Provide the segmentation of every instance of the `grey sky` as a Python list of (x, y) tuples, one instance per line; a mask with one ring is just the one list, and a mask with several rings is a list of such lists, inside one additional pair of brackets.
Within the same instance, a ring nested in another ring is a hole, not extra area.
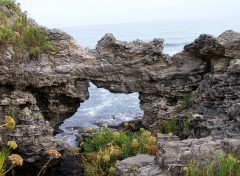
[(39, 24), (49, 27), (61, 27), (85, 25), (109, 24), (114, 23), (143, 22), (148, 21), (173, 20), (193, 18), (229, 17), (234, 16), (240, 16), (239, 6), (240, 8), (240, 0), (17, 0), (21, 5), (22, 9), (27, 10), (30, 17), (34, 18)]

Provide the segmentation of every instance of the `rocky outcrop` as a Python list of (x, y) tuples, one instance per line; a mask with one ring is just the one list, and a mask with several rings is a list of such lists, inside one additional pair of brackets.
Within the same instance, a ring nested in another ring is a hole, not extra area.
[[(0, 59), (0, 113), (2, 121), (5, 115), (9, 115), (16, 119), (16, 128), (11, 132), (0, 134), (4, 140), (15, 140), (18, 145), (17, 151), (24, 158), (25, 166), (34, 169), (38, 169), (43, 166), (47, 159), (46, 150), (53, 149), (63, 153), (68, 146), (65, 142), (54, 138), (54, 131), (63, 120), (74, 114), (81, 103), (88, 98), (88, 80), (78, 78), (81, 73), (80, 68), (85, 67), (87, 63), (92, 65), (91, 60), (94, 56), (92, 51), (84, 49), (77, 45), (73, 38), (66, 34), (58, 30), (48, 30), (48, 37), (54, 47), (58, 49), (58, 53), (46, 54), (42, 53), (38, 58), (30, 59), (27, 51), (16, 52), (12, 46), (7, 45), (1, 46)], [(57, 164), (55, 160), (50, 163)], [(85, 64), (81, 63), (86, 60)], [(62, 162), (65, 162), (64, 157)]]
[[(62, 152), (66, 149), (67, 145), (65, 142), (58, 140), (54, 139), (53, 134), (53, 128), (49, 126), (49, 124), (44, 118), (40, 110), (36, 104), (36, 100), (33, 95), (25, 92), (15, 91), (9, 92), (9, 94), (1, 88), (1, 92), (3, 92), (6, 94), (1, 94), (0, 102), (1, 110), (1, 117), (7, 114), (12, 116), (16, 121), (16, 128), (12, 131), (5, 131), (4, 134), (6, 135), (1, 135), (3, 141), (12, 140), (16, 141), (18, 146), (17, 151), (24, 158), (24, 162), (34, 163), (36, 167), (40, 167), (44, 164), (43, 162), (47, 159), (46, 152), (49, 149), (54, 149)], [(3, 125), (3, 121), (2, 117), (0, 121)]]
[[(181, 139), (192, 138), (204, 138), (203, 141), (210, 141), (206, 137), (211, 136), (222, 141), (229, 137), (234, 138), (238, 144), (236, 137), (240, 131), (239, 118), (240, 94), (239, 90), (240, 52), (240, 34), (232, 31), (227, 31), (216, 38), (209, 35), (202, 35), (192, 43), (185, 46), (183, 51), (171, 57), (163, 53), (163, 39), (155, 39), (149, 42), (145, 42), (138, 40), (131, 42), (118, 41), (112, 34), (106, 34), (98, 43), (95, 50), (85, 49), (76, 44), (73, 38), (58, 29), (47, 30), (48, 39), (56, 49), (55, 53), (43, 53), (37, 58), (30, 58), (27, 51), (17, 52), (13, 46), (7, 45), (1, 46), (0, 59), (0, 116), (11, 115), (17, 119), (17, 127), (13, 132), (4, 134), (5, 139), (13, 139), (20, 143), (19, 150), (27, 162), (34, 162), (43, 157), (42, 151), (52, 148), (62, 151), (67, 146), (62, 142), (53, 138), (53, 128), (57, 128), (64, 120), (74, 114), (81, 103), (89, 97), (88, 92), (89, 80), (99, 87), (106, 88), (112, 92), (127, 93), (138, 92), (141, 106), (144, 112), (142, 124), (156, 134), (157, 132), (167, 133), (167, 129), (163, 126), (174, 119), (175, 132)], [(177, 160), (162, 164), (156, 163), (154, 164), (167, 166)], [(170, 148), (177, 143), (167, 143)], [(193, 140), (192, 143), (198, 143), (198, 140)], [(159, 143), (160, 148), (165, 148)], [(168, 155), (163, 157), (168, 160)]]
[(133, 157), (130, 157), (121, 161), (117, 161), (116, 164), (116, 171), (115, 175), (120, 176), (151, 176), (155, 175), (164, 176), (166, 175), (166, 171), (164, 174), (164, 172), (161, 168), (156, 165), (154, 161), (154, 156), (139, 154)]
[(138, 175), (145, 176), (170, 176), (183, 175), (183, 170), (184, 166), (188, 166), (191, 161), (198, 163), (198, 165), (202, 165), (211, 163), (215, 158), (215, 160), (219, 157), (231, 153), (235, 153), (238, 157), (240, 153), (239, 147), (240, 143), (240, 138), (230, 138), (218, 139), (211, 137), (204, 138), (198, 139), (177, 140), (170, 135), (164, 135), (158, 139), (158, 144), (160, 152), (156, 157), (145, 155), (138, 155), (134, 157), (131, 157), (121, 161), (117, 161), (116, 166), (116, 175), (121, 176), (125, 175), (138, 176)]
[(107, 34), (101, 39), (96, 47), (97, 54), (96, 56), (98, 60), (100, 60), (102, 65), (95, 69), (88, 78), (95, 84), (100, 87), (103, 87), (113, 92), (120, 92), (124, 93), (139, 92), (140, 94), (141, 107), (144, 111), (143, 125), (148, 126), (165, 114), (171, 112), (174, 107), (183, 96), (191, 92), (197, 88), (199, 83), (203, 78), (204, 74), (210, 71), (209, 67), (209, 63), (197, 57), (193, 54), (188, 52), (183, 52), (171, 57), (162, 53), (163, 45), (163, 40), (159, 39), (155, 39), (148, 43), (139, 40), (131, 42), (130, 43), (117, 41), (111, 34)]
[(24, 58), (20, 58), (19, 54), (15, 52), (13, 48), (9, 45), (0, 55), (1, 63), (1, 84), (2, 86), (6, 85), (16, 90), (23, 90), (31, 93), (36, 97), (38, 106), (41, 110), (45, 119), (49, 121), (51, 126), (55, 127), (61, 123), (66, 117), (70, 117), (76, 110), (79, 106), (79, 104), (88, 98), (88, 81), (79, 78), (79, 68), (83, 67), (82, 62), (84, 60), (90, 63), (92, 58), (95, 58), (92, 51), (83, 49), (77, 45), (73, 38), (65, 33), (58, 30), (48, 31), (49, 39), (55, 48), (57, 48), (58, 52), (53, 54), (42, 54), (35, 60), (29, 58), (27, 53), (22, 56)]
[(158, 143), (160, 149), (160, 153), (155, 159), (155, 163), (164, 170), (169, 172), (167, 173), (174, 176), (183, 173), (183, 167), (189, 165), (190, 161), (194, 161), (200, 165), (209, 164), (214, 159), (218, 159), (218, 157), (231, 153), (235, 153), (239, 157), (239, 150), (240, 138), (229, 138), (219, 139), (211, 137), (196, 139), (190, 139), (179, 141), (173, 141), (159, 140)]

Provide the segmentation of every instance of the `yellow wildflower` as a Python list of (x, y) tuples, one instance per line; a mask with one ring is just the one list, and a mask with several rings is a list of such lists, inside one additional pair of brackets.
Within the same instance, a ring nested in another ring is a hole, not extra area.
[(148, 139), (148, 143), (151, 144), (155, 144), (156, 142), (156, 138), (152, 136), (151, 135)]
[(113, 155), (117, 157), (120, 157), (122, 153), (121, 152), (119, 149), (115, 148), (113, 150)]
[(9, 141), (7, 142), (7, 146), (8, 146), (13, 149), (16, 149), (17, 147), (17, 143), (14, 141)]
[(138, 140), (137, 139), (133, 139), (131, 145), (131, 147), (135, 148), (139, 146)]
[(19, 32), (14, 32), (15, 36), (15, 37), (19, 38), (20, 36)]
[(102, 124), (103, 127), (106, 128), (108, 127), (108, 124)]
[(13, 130), (15, 127), (15, 122), (13, 118), (9, 116), (5, 116), (5, 120), (6, 126), (8, 129)]
[(23, 162), (23, 161), (22, 157), (16, 154), (12, 154), (7, 158), (11, 161), (12, 165), (18, 166), (16, 165), (21, 166), (22, 166)]
[(140, 128), (140, 132), (142, 133), (146, 131), (145, 130), (144, 128)]
[(115, 167), (110, 167), (109, 169), (109, 173), (110, 175), (114, 175), (115, 173)]
[(96, 152), (90, 152), (92, 153), (88, 153), (87, 156), (88, 161), (92, 162), (93, 163), (97, 163), (98, 161), (98, 156)]
[(183, 167), (183, 171), (187, 173), (189, 172), (189, 168), (187, 167)]
[(113, 138), (115, 139), (119, 137), (120, 136), (120, 132), (116, 131), (117, 132), (113, 132)]
[(236, 158), (234, 158), (233, 154), (228, 154), (227, 157), (227, 159), (232, 161), (236, 161)]
[(147, 130), (146, 129), (143, 133), (142, 131), (142, 136), (146, 137), (150, 137), (151, 136), (151, 132)]
[(180, 109), (184, 106), (182, 104), (178, 103), (177, 103), (175, 107), (178, 109)]
[(92, 128), (90, 126), (88, 129), (87, 127), (87, 132), (92, 133)]
[(61, 157), (61, 155), (58, 151), (53, 149), (50, 149), (46, 151), (46, 154), (53, 158), (57, 158)]
[(151, 155), (156, 155), (158, 151), (159, 151), (157, 146), (155, 145), (150, 145), (148, 148), (148, 153)]
[(164, 135), (161, 133), (157, 133), (157, 137), (162, 137)]
[(109, 162), (110, 160), (110, 155), (107, 153), (105, 153), (102, 158), (104, 162)]

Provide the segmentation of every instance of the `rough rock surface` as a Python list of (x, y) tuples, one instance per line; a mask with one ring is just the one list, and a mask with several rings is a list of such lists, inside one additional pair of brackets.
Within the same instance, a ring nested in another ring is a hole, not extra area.
[[(184, 47), (186, 50), (179, 54), (186, 53), (190, 53), (206, 62), (210, 69), (204, 74), (195, 91), (192, 91), (188, 104), (184, 106), (184, 102), (179, 102), (182, 106), (173, 108), (169, 113), (162, 114), (152, 125), (148, 126), (154, 131), (158, 132), (158, 127), (161, 122), (173, 119), (175, 119), (179, 130), (183, 130), (180, 120), (185, 119), (190, 117), (189, 122), (189, 132), (188, 136), (192, 138), (201, 138), (199, 139), (188, 139), (179, 141), (171, 136), (162, 138), (158, 140), (158, 145), (161, 151), (155, 159), (154, 166), (152, 163), (146, 166), (151, 168), (158, 169), (160, 167), (165, 174), (174, 176), (183, 174), (182, 168), (189, 164), (190, 160), (194, 160), (200, 164), (205, 164), (218, 157), (224, 154), (234, 153), (239, 157), (240, 143), (239, 132), (240, 128), (239, 123), (239, 104), (240, 99), (239, 94), (239, 66), (240, 34), (232, 31), (226, 31), (217, 38), (207, 35), (202, 35), (192, 43)], [(141, 170), (147, 171), (143, 166)]]
[(240, 138), (230, 138), (218, 139), (211, 137), (204, 138), (198, 139), (177, 140), (173, 140), (172, 136), (167, 136), (170, 138), (166, 139), (167, 135), (158, 140), (160, 152), (156, 157), (145, 155), (138, 155), (134, 157), (131, 157), (121, 161), (117, 161), (116, 166), (116, 175), (120, 176), (124, 175), (139, 176), (137, 175), (146, 176), (170, 176), (183, 175), (183, 167), (189, 165), (190, 161), (194, 161), (201, 165), (210, 163), (213, 159), (217, 159), (219, 156), (224, 155), (231, 153), (235, 153), (238, 157), (240, 154)]
[(0, 54), (0, 61), (1, 75), (0, 77), (1, 85), (5, 85), (17, 90), (22, 90), (33, 93), (37, 101), (37, 105), (41, 110), (45, 118), (49, 121), (51, 126), (54, 127), (62, 123), (65, 118), (71, 116), (79, 106), (79, 104), (88, 98), (88, 81), (80, 79), (78, 75), (80, 74), (79, 69), (84, 66), (82, 64), (83, 60), (87, 60), (87, 62), (91, 63), (91, 59), (94, 58), (93, 52), (89, 50), (80, 48), (72, 37), (71, 37), (65, 33), (58, 30), (49, 30), (48, 33), (49, 39), (53, 46), (59, 50), (57, 53), (51, 55), (43, 54), (36, 60), (29, 59), (26, 53), (20, 61), (19, 54), (14, 52), (13, 48), (10, 46)]
[(183, 166), (188, 166), (191, 160), (196, 162), (201, 165), (201, 164), (205, 164), (209, 163), (214, 159), (216, 159), (222, 155), (231, 153), (235, 153), (238, 157), (240, 153), (240, 138), (230, 138), (218, 139), (211, 137), (196, 139), (190, 139), (179, 141), (173, 141), (159, 140), (158, 143), (160, 149), (160, 153), (155, 159), (155, 163), (171, 175), (181, 175)]
[[(5, 131), (5, 135), (1, 135), (4, 141), (11, 140), (15, 140), (18, 146), (17, 151), (23, 157), (25, 162), (34, 163), (40, 167), (44, 164), (45, 159), (47, 159), (46, 150), (51, 149), (55, 149), (60, 152), (62, 152), (66, 149), (67, 145), (64, 141), (54, 139), (53, 134), (53, 128), (49, 126), (49, 122), (45, 121), (45, 120), (40, 110), (36, 104), (36, 100), (33, 95), (25, 92), (14, 91), (8, 94), (4, 91), (5, 94), (1, 94), (0, 103), (1, 110), (0, 113), (1, 117), (4, 117), (4, 115), (11, 115), (16, 121), (16, 128), (12, 131)], [(3, 118), (0, 119), (1, 124), (3, 124)], [(3, 90), (1, 87), (1, 93)]]
[(166, 176), (166, 172), (162, 170), (159, 166), (154, 163), (154, 157), (149, 155), (139, 154), (133, 157), (130, 157), (121, 161), (117, 161), (115, 167), (116, 165), (116, 175), (119, 176), (154, 176), (152, 175)]
[[(47, 30), (48, 36), (53, 46), (58, 49), (58, 52), (53, 54), (46, 54), (42, 53), (38, 58), (30, 59), (27, 51), (16, 52), (12, 46), (1, 46), (0, 59), (0, 112), (2, 125), (5, 115), (10, 115), (16, 119), (16, 126), (15, 131), (1, 134), (3, 140), (15, 140), (18, 145), (17, 151), (24, 159), (26, 166), (27, 162), (31, 168), (42, 167), (47, 158), (45, 151), (49, 149), (54, 149), (62, 153), (68, 146), (65, 142), (54, 138), (54, 131), (62, 121), (75, 113), (81, 102), (88, 98), (88, 81), (85, 79), (80, 79), (81, 72), (80, 69), (88, 64), (95, 65), (91, 63), (91, 59), (95, 57), (92, 51), (84, 49), (77, 45), (74, 39), (65, 33), (58, 30)], [(85, 60), (85, 64), (81, 63)], [(53, 164), (56, 162), (50, 162)]]
[[(143, 125), (155, 133), (162, 132), (160, 128), (163, 122), (167, 122), (173, 119), (176, 121), (177, 134), (181, 139), (190, 137), (204, 138), (203, 142), (190, 139), (194, 143), (205, 143), (216, 146), (210, 139), (205, 137), (211, 136), (221, 143), (229, 137), (234, 138), (234, 145), (240, 141), (236, 138), (240, 133), (240, 88), (240, 34), (232, 31), (227, 31), (217, 37), (203, 34), (191, 44), (185, 46), (183, 51), (171, 57), (163, 53), (163, 39), (155, 39), (149, 42), (145, 42), (138, 40), (131, 42), (124, 42), (116, 40), (112, 34), (106, 34), (98, 43), (95, 50), (81, 48), (72, 37), (56, 29), (46, 31), (50, 41), (57, 50), (57, 53), (41, 54), (38, 58), (30, 59), (27, 51), (18, 52), (11, 46), (1, 46), (0, 59), (0, 116), (11, 115), (17, 119), (17, 127), (13, 132), (4, 134), (4, 138), (13, 139), (20, 143), (19, 151), (27, 162), (33, 162), (39, 160), (44, 156), (42, 152), (49, 148), (53, 148), (61, 151), (67, 146), (62, 142), (53, 138), (53, 129), (74, 113), (82, 102), (88, 98), (89, 80), (99, 87), (103, 87), (113, 92), (124, 93), (138, 92), (141, 106), (144, 111)], [(184, 129), (187, 121), (189, 122), (189, 129)], [(169, 147), (176, 144), (168, 143)], [(168, 155), (162, 158), (168, 159)], [(160, 147), (165, 148), (160, 143)]]
[(113, 92), (121, 92), (125, 93), (138, 92), (140, 93), (141, 108), (144, 110), (143, 125), (148, 126), (158, 119), (160, 119), (163, 114), (171, 112), (174, 107), (181, 98), (182, 96), (195, 90), (199, 83), (203, 78), (204, 74), (209, 71), (208, 63), (188, 52), (183, 52), (171, 57), (162, 53), (163, 44), (163, 40), (159, 39), (155, 39), (148, 43), (139, 40), (128, 43), (116, 40), (112, 34), (106, 34), (99, 42), (96, 47), (97, 54), (96, 57), (103, 64), (94, 70), (89, 77), (90, 80), (99, 87), (103, 87)]

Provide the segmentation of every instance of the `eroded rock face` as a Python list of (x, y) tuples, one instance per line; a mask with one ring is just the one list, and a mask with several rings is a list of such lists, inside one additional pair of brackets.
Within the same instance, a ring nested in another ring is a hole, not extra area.
[[(6, 140), (15, 140), (18, 145), (17, 152), (21, 154), (25, 162), (25, 166), (29, 164), (33, 170), (41, 168), (48, 159), (46, 155), (46, 150), (50, 149), (54, 149), (62, 153), (68, 146), (65, 142), (54, 138), (54, 130), (67, 118), (73, 115), (81, 103), (88, 98), (88, 80), (80, 78), (81, 70), (85, 65), (90, 64), (95, 57), (92, 51), (84, 49), (77, 45), (73, 38), (65, 33), (58, 30), (48, 31), (49, 40), (58, 51), (57, 53), (47, 54), (42, 54), (37, 58), (29, 58), (28, 51), (16, 52), (12, 46), (2, 46), (0, 54), (0, 114), (2, 123), (5, 115), (13, 116), (16, 120), (16, 128), (11, 132), (0, 134)], [(58, 160), (52, 162), (52, 164), (57, 164)]]
[(59, 52), (49, 55), (43, 54), (38, 58), (29, 60), (28, 56), (26, 53), (22, 59), (23, 60), (19, 60), (19, 54), (14, 52), (11, 46), (10, 46), (0, 54), (1, 62), (1, 85), (6, 85), (14, 87), (14, 89), (30, 92), (37, 98), (37, 104), (41, 110), (45, 118), (49, 121), (51, 126), (55, 127), (61, 123), (66, 117), (70, 117), (76, 110), (79, 106), (79, 104), (88, 98), (88, 81), (85, 79), (79, 79), (79, 75), (81, 75), (80, 68), (83, 67), (82, 63), (84, 59), (91, 64), (91, 58), (95, 58), (92, 51), (84, 49), (77, 45), (73, 38), (69, 36), (65, 33), (58, 30), (53, 30), (48, 32), (49, 38), (53, 45)]
[[(53, 134), (53, 128), (49, 126), (49, 122), (45, 120), (40, 110), (36, 104), (36, 100), (32, 94), (24, 92), (18, 91), (14, 91), (7, 93), (5, 90), (5, 94), (1, 94), (0, 102), (1, 110), (1, 117), (4, 117), (4, 115), (11, 115), (16, 121), (16, 128), (12, 131), (4, 131), (5, 135), (1, 135), (4, 141), (12, 140), (16, 141), (17, 145), (18, 145), (17, 152), (21, 153), (21, 155), (24, 159), (25, 162), (34, 163), (38, 165), (39, 167), (42, 166), (43, 158), (47, 158), (45, 151), (49, 149), (55, 149), (61, 152), (65, 150), (68, 145), (63, 141), (58, 140), (54, 139)], [(0, 119), (1, 124), (3, 124), (3, 118)], [(4, 91), (1, 87), (1, 92)]]
[(163, 39), (155, 39), (148, 43), (139, 40), (128, 43), (116, 40), (112, 34), (106, 34), (99, 42), (96, 47), (97, 54), (96, 56), (102, 65), (96, 68), (89, 77), (90, 80), (99, 87), (103, 87), (113, 92), (120, 92), (125, 93), (138, 92), (140, 93), (141, 107), (144, 111), (143, 124), (147, 127), (162, 116), (163, 114), (171, 112), (174, 107), (181, 98), (182, 96), (195, 90), (202, 79), (204, 74), (209, 71), (209, 63), (195, 56), (189, 52), (183, 52), (171, 57), (162, 53), (163, 45)]
[[(157, 129), (159, 124), (163, 120), (167, 121), (173, 118), (178, 119), (187, 119), (187, 115), (191, 117), (190, 124), (192, 131), (191, 135), (194, 137), (206, 137), (210, 135), (218, 136), (231, 137), (238, 136), (239, 134), (239, 107), (239, 71), (238, 73), (239, 65), (239, 43), (240, 45), (239, 33), (231, 31), (227, 31), (216, 38), (211, 36), (202, 35), (192, 43), (186, 46), (184, 51), (181, 53), (190, 53), (199, 58), (209, 65), (210, 70), (207, 70), (201, 78), (198, 85), (196, 86), (196, 90), (192, 91), (187, 107), (183, 108), (173, 108), (172, 112), (166, 113), (157, 112), (162, 115), (158, 117), (159, 121), (156, 120), (150, 127), (153, 131)], [(178, 80), (178, 82), (182, 81), (186, 78), (182, 78), (182, 80)], [(175, 94), (172, 98), (177, 97)], [(183, 87), (179, 87), (181, 91)], [(185, 87), (188, 83), (186, 81)]]

